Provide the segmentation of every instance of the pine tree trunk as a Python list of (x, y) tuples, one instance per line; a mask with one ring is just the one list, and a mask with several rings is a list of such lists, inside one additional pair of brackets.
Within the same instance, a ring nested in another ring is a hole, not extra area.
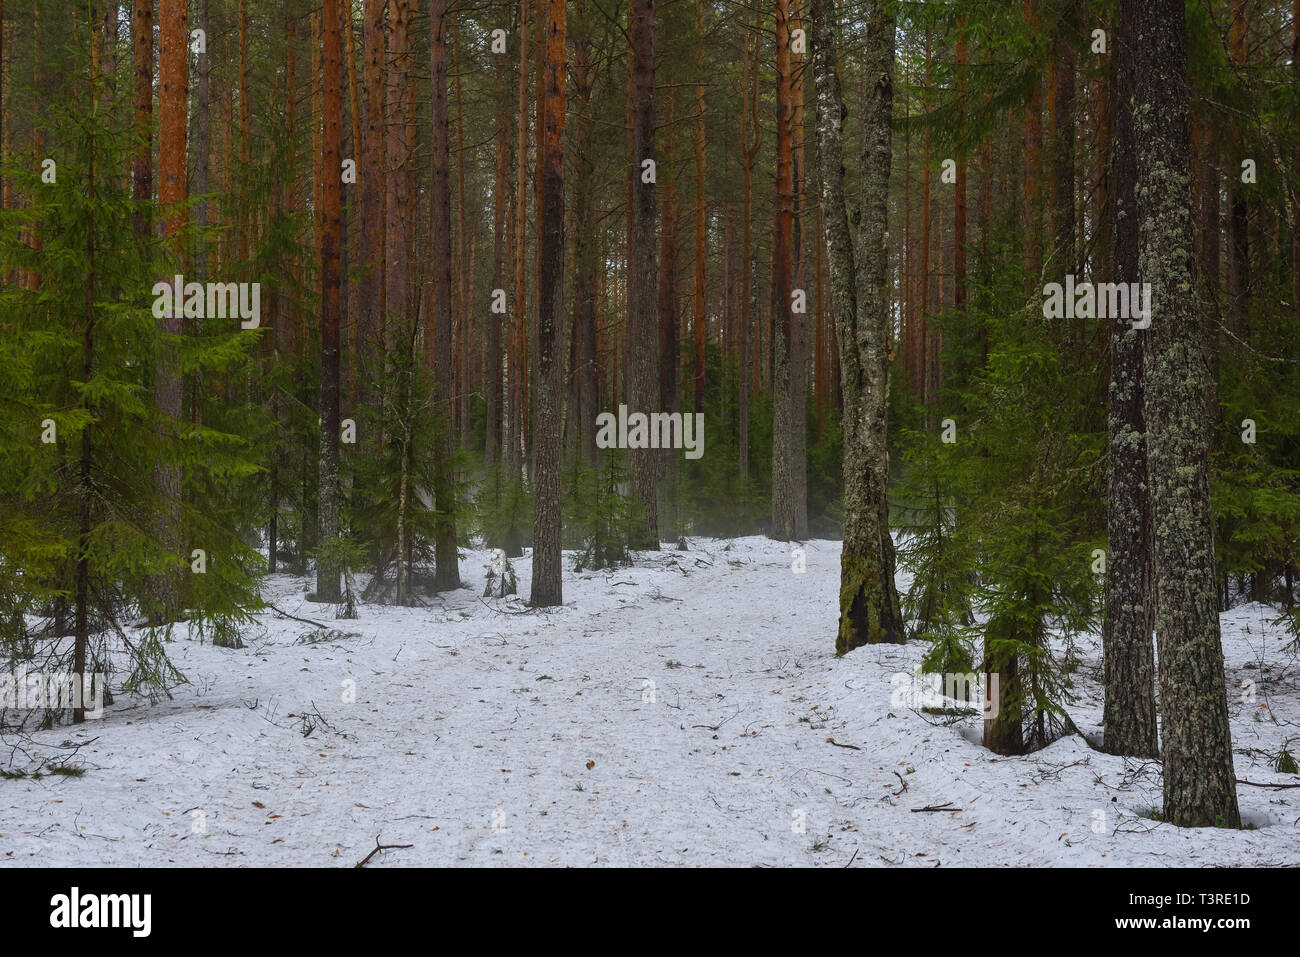
[(487, 320), (484, 369), (485, 385), (485, 434), (484, 461), (485, 469), (491, 470), (497, 462), (501, 447), (502, 401), (502, 334), (506, 313), (496, 312), (497, 289), (504, 294), (507, 252), (509, 203), (511, 73), (510, 62), (505, 54), (497, 54), (497, 100), (494, 118), (494, 166), (493, 211), (494, 248), (491, 304), (487, 312)]
[[(523, 351), (526, 335), (527, 295), (526, 243), (527, 235), (527, 188), (529, 79), (528, 75), (532, 4), (527, 0), (521, 0), (520, 28), (520, 47), (516, 151), (515, 155), (514, 290), (510, 308), (511, 327), (508, 367), (508, 400), (502, 462), (512, 479), (521, 477), (523, 394), (527, 372)], [(516, 533), (504, 545), (508, 555), (512, 557), (522, 554), (522, 536)]]
[[(1103, 631), (1104, 685), (1104, 746), (1109, 753), (1152, 758), (1159, 754), (1155, 696), (1155, 666), (1152, 640), (1155, 612), (1151, 558), (1151, 508), (1144, 413), (1144, 359), (1150, 330), (1133, 330), (1131, 319), (1120, 317), (1111, 319), (1108, 430), (1107, 550)], [(1114, 197), (1109, 212), (1112, 217), (1114, 283), (1130, 283), (1138, 280), (1139, 233), (1136, 207), (1137, 159), (1132, 118), (1136, 58), (1144, 54), (1135, 47), (1134, 22), (1122, 21), (1115, 42), (1115, 99)]]
[[(676, 90), (669, 90), (665, 98), (663, 152), (659, 159), (663, 169), (663, 199), (660, 209), (660, 252), (657, 300), (659, 389), (655, 408), (672, 412), (677, 407), (680, 356), (678, 300), (677, 296), (678, 256), (677, 238), (679, 206), (676, 185)], [(660, 482), (659, 493), (663, 492), (664, 480), (668, 479), (675, 463), (675, 452), (661, 450), (658, 456), (657, 473)], [(664, 47), (670, 48), (671, 33), (666, 32)], [(670, 523), (669, 535), (676, 532), (675, 525)]]
[(844, 190), (843, 139), (844, 108), (836, 62), (837, 21), (834, 0), (813, 0), (810, 10), (820, 173), (828, 271), (840, 348), (844, 435), (844, 523), (837, 655), (869, 643), (905, 641), (894, 577), (894, 551), (888, 528), (886, 424), (889, 267), (886, 234), (893, 98), (894, 18), (877, 6), (866, 23), (865, 75), (875, 77), (863, 117), (865, 132), (862, 181), (861, 261), (856, 260)]
[(457, 445), (463, 447), (468, 437), (469, 429), (469, 391), (467, 357), (469, 353), (467, 341), (470, 325), (470, 301), (473, 292), (474, 252), (467, 225), (466, 192), (466, 168), (468, 160), (464, 139), (465, 113), (464, 107), (460, 33), (456, 22), (452, 20), (453, 63), (457, 117), (456, 131), (457, 141), (457, 245), (460, 262), (456, 287), (455, 335), (456, 351), (452, 393), (454, 400)]
[(1145, 404), (1152, 497), (1154, 556), (1164, 764), (1164, 820), (1178, 826), (1240, 826), (1233, 766), (1217, 602), (1204, 402), (1206, 373), (1195, 293), (1189, 154), (1186, 23), (1183, 0), (1122, 0), (1121, 10), (1135, 18), (1135, 50), (1139, 51), (1132, 108), (1137, 160), (1138, 275), (1151, 284), (1151, 323), (1144, 360)]
[[(758, 119), (758, 37), (755, 29), (752, 41), (745, 38), (745, 73), (743, 93), (741, 139), (743, 167), (743, 240), (741, 249), (742, 277), (738, 327), (739, 349), (738, 410), (739, 473), (743, 481), (749, 476), (749, 400), (757, 385), (749, 382), (753, 355), (752, 278), (752, 184), (754, 164), (761, 145), (762, 129)], [(751, 127), (753, 131), (753, 142), (748, 141)]]
[[(1227, 324), (1229, 331), (1244, 338), (1246, 309), (1249, 281), (1249, 265), (1248, 208), (1246, 194), (1241, 181), (1239, 165), (1230, 164), (1227, 177), (1227, 191), (1229, 207), (1229, 248), (1227, 304)], [(1246, 59), (1246, 23), (1245, 0), (1232, 0), (1232, 16), (1230, 30), (1230, 55), (1238, 70), (1245, 65)], [(1232, 142), (1242, 142), (1242, 136), (1238, 124), (1233, 123)]]
[(0, 213), (9, 207), (9, 196), (7, 180), (3, 173), (3, 169), (9, 161), (9, 125), (7, 121), (8, 107), (4, 97), (4, 59), (3, 55), (4, 47), (4, 9), (3, 0), (0, 0)]
[[(181, 235), (186, 220), (182, 204), (187, 198), (187, 135), (188, 7), (182, 0), (165, 0), (161, 5), (159, 67), (160, 134), (158, 199), (166, 217), (164, 231), (168, 237)], [(154, 385), (156, 403), (168, 429), (178, 428), (182, 418), (182, 384), (175, 342), (165, 342)], [(163, 502), (160, 536), (164, 546), (179, 553), (182, 476), (179, 466), (161, 463), (154, 470), (155, 485)], [(164, 573), (157, 582), (156, 622), (173, 621), (180, 615), (179, 573)], [(171, 316), (163, 319), (163, 332), (169, 336), (179, 336), (184, 329), (180, 308), (173, 307)], [(178, 239), (171, 250), (179, 267), (184, 255)]]
[[(1291, 192), (1292, 214), (1292, 308), (1296, 321), (1300, 324), (1300, 187), (1293, 186)], [(1291, 60), (1294, 89), (1300, 89), (1300, 0), (1293, 0), (1292, 20), (1293, 32), (1291, 51)], [(1298, 145), (1293, 155), (1293, 171), (1300, 170), (1300, 145)], [(1296, 142), (1300, 144), (1300, 109), (1296, 109)], [(1288, 578), (1288, 597), (1290, 594), (1290, 582)]]
[[(633, 202), (629, 210), (628, 286), (627, 298), (629, 413), (653, 414), (659, 404), (659, 375), (656, 295), (658, 265), (655, 247), (656, 184), (646, 180), (655, 158), (654, 135), (654, 68), (655, 0), (633, 0), (630, 34), (632, 61), (630, 98), (631, 102), (633, 143)], [(656, 471), (657, 449), (632, 449), (629, 454), (633, 505), (636, 511), (628, 542), (633, 549), (659, 550)]]
[(1198, 265), (1204, 309), (1204, 340), (1208, 372), (1207, 379), (1206, 414), (1212, 452), (1217, 445), (1218, 424), (1220, 419), (1218, 382), (1219, 364), (1219, 335), (1221, 253), (1220, 200), (1221, 180), (1217, 139), (1210, 125), (1206, 123), (1200, 138), (1200, 167), (1203, 173), (1200, 188), (1199, 230), (1200, 242)]
[(248, 0), (239, 0), (237, 11), (238, 49), (239, 143), (239, 174), (237, 178), (236, 202), (237, 208), (237, 258), (240, 265), (249, 263), (251, 211), (249, 207), (251, 152), (251, 109), (248, 66)]
[[(341, 101), (342, 91), (340, 17), (339, 0), (324, 0), (322, 8), (322, 106), (323, 116), (322, 149), (319, 166), (321, 205), (321, 248), (320, 271), (321, 314), (320, 473), (318, 527), (320, 546), (333, 546), (341, 533), (339, 516), (340, 412), (340, 241), (341, 237), (340, 204)], [(335, 560), (317, 560), (316, 599), (323, 602), (339, 602), (341, 569)]]
[[(575, 232), (574, 241), (575, 284), (574, 293), (574, 354), (578, 365), (569, 373), (575, 378), (577, 400), (575, 414), (581, 454), (589, 464), (595, 464), (597, 454), (595, 421), (599, 402), (599, 386), (597, 362), (596, 299), (601, 265), (594, 221), (594, 162), (596, 146), (592, 113), (594, 78), (590, 39), (583, 18), (575, 16), (574, 47), (575, 136), (572, 157), (574, 173), (573, 196)], [(584, 5), (579, 12), (586, 13), (589, 8)]]
[(696, 103), (695, 153), (696, 183), (694, 237), (694, 289), (693, 312), (694, 372), (694, 412), (703, 414), (706, 384), (707, 304), (706, 300), (707, 264), (706, 155), (705, 92), (705, 64), (704, 59), (705, 31), (704, 0), (697, 0), (696, 75), (695, 97)]
[(136, 149), (133, 156), (133, 186), (132, 197), (136, 204), (134, 220), (136, 234), (144, 238), (152, 233), (151, 199), (153, 191), (152, 145), (153, 141), (153, 0), (135, 0), (132, 16), (132, 33), (135, 88), (134, 117), (134, 135), (136, 139)]
[[(1074, 241), (1075, 221), (1074, 192), (1075, 177), (1074, 166), (1074, 136), (1075, 70), (1076, 60), (1073, 43), (1059, 38), (1056, 48), (1051, 112), (1054, 126), (1053, 183), (1055, 242), (1059, 274), (1076, 273)], [(1082, 329), (1077, 339), (1082, 340)]]
[[(78, 541), (75, 580), (75, 623), (72, 676), (73, 682), (84, 683), (90, 634), (90, 563), (92, 520), (92, 502), (95, 496), (92, 474), (93, 470), (91, 428), (84, 428), (81, 433), (77, 496), (78, 504)], [(95, 213), (96, 185), (96, 159), (95, 138), (92, 130), (88, 161), (88, 194), (90, 201), (86, 246), (87, 270), (84, 301), (85, 315), (82, 374), (84, 382), (91, 382), (94, 371), (96, 314), (95, 303), (96, 274)], [(95, 111), (96, 90), (99, 84), (97, 57), (92, 55), (90, 74), (91, 114)], [(82, 724), (86, 718), (82, 696), (76, 696), (72, 719), (74, 724)], [(87, 397), (82, 403), (88, 415), (93, 417), (94, 411)]]
[[(361, 227), (359, 257), (361, 270), (358, 281), (359, 314), (354, 319), (361, 344), (364, 374), (367, 360), (375, 360), (377, 352), (376, 343), (383, 343), (384, 309), (384, 261), (385, 115), (384, 105), (385, 15), (386, 0), (365, 0), (363, 16), (364, 100), (364, 122), (361, 145), (360, 181), (361, 193), (360, 209)], [(369, 406), (374, 400), (367, 375), (362, 375), (361, 402)], [(371, 377), (378, 370), (370, 369)]]
[[(931, 128), (927, 122), (923, 136), (922, 163), (920, 265), (918, 277), (917, 356), (919, 382), (918, 394), (923, 404), (929, 406), (935, 401), (932, 340), (934, 333), (930, 326), (932, 303), (930, 298), (931, 278), (931, 259), (933, 207), (931, 202), (932, 190), (932, 141)], [(932, 81), (932, 39), (928, 29), (925, 36), (925, 115), (930, 116), (930, 89)], [(933, 423), (932, 414), (927, 414), (927, 428)]]
[(546, 0), (544, 29), (545, 54), (539, 148), (542, 155), (541, 214), (539, 222), (540, 280), (538, 291), (538, 392), (533, 433), (536, 462), (536, 495), (531, 603), (536, 608), (562, 604), (562, 567), (561, 412), (564, 379), (563, 344), (565, 231), (564, 186), (566, 0)]
[[(206, 275), (206, 231), (209, 219), (208, 203), (204, 198), (209, 189), (211, 90), (210, 79), (211, 59), (206, 49), (197, 56), (198, 76), (194, 117), (195, 133), (194, 168), (194, 193), (199, 197), (194, 206), (195, 225), (199, 234), (195, 243), (195, 267), (200, 275)], [(208, 0), (200, 0), (198, 10), (199, 26), (204, 32), (205, 37), (212, 35)]]
[[(957, 312), (965, 312), (967, 295), (966, 285), (967, 279), (966, 245), (967, 239), (967, 155), (963, 150), (957, 158), (954, 204), (954, 307)], [(956, 60), (958, 100), (963, 128), (966, 120), (966, 101), (968, 56), (966, 40), (966, 22), (964, 18), (959, 24), (956, 48)]]
[[(1026, 111), (1024, 122), (1024, 171), (1023, 190), (1025, 231), (1024, 246), (1025, 271), (1031, 288), (1038, 288), (1042, 267), (1042, 223), (1040, 171), (1042, 147), (1042, 103), (1041, 84), (1036, 78)], [(1039, 24), (1035, 0), (1025, 0), (1024, 9), (1025, 21), (1030, 31), (1037, 31)]]
[(455, 424), (453, 401), (453, 371), (451, 205), (448, 82), (446, 31), (446, 0), (431, 0), (430, 64), (432, 81), (432, 163), (430, 221), (432, 241), (432, 327), (428, 343), (432, 350), (438, 427), (434, 490), (434, 500), (437, 513), (434, 539), (436, 571), (435, 584), (438, 589), (453, 589), (460, 585), (455, 522), (454, 473), (451, 462)]
[(796, 462), (802, 448), (798, 438), (805, 422), (796, 420), (798, 409), (793, 394), (803, 377), (793, 369), (802, 359), (797, 353), (792, 304), (794, 201), (792, 114), (793, 106), (789, 0), (776, 0), (776, 194), (771, 283), (773, 424), (772, 469), (772, 523), (770, 536), (782, 541), (807, 539), (806, 498), (800, 503)]

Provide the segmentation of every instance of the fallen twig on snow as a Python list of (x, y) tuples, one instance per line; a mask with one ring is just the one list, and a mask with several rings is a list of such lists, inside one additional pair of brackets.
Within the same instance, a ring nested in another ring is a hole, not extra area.
[(361, 868), (377, 853), (382, 850), (393, 849), (405, 849), (413, 847), (413, 844), (401, 845), (383, 845), (378, 842), (381, 835), (376, 835), (376, 847), (368, 855), (355, 865), (356, 868)]
[(284, 617), (320, 628), (327, 629), (326, 625), (318, 622), (293, 615), (285, 611), (269, 601), (266, 605)]
[(1278, 789), (1289, 789), (1300, 788), (1300, 783), (1291, 784), (1277, 783), (1265, 783), (1253, 782), (1242, 779), (1236, 779), (1236, 783), (1246, 785), (1265, 788)]

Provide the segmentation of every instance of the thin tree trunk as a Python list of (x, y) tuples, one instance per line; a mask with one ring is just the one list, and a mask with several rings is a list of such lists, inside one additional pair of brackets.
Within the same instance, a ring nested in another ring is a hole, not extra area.
[[(320, 546), (332, 547), (341, 533), (339, 516), (340, 370), (340, 239), (341, 65), (340, 0), (323, 0), (322, 13), (323, 48), (322, 55), (322, 102), (323, 118), (322, 151), (320, 159), (321, 231), (320, 287), (321, 301), (321, 446), (318, 526)], [(317, 563), (316, 595), (319, 602), (339, 601), (341, 568), (333, 557)]]
[(153, 141), (153, 0), (135, 0), (132, 16), (132, 35), (135, 87), (134, 124), (135, 148), (133, 156), (133, 186), (132, 197), (136, 205), (134, 215), (135, 233), (142, 237), (150, 235), (153, 230), (150, 199), (153, 191), (152, 145)]
[[(762, 129), (758, 119), (758, 36), (755, 28), (745, 39), (745, 72), (741, 124), (741, 142), (743, 166), (743, 240), (741, 249), (742, 277), (738, 327), (739, 349), (738, 417), (739, 471), (742, 480), (748, 479), (749, 469), (749, 402), (751, 394), (757, 391), (756, 375), (750, 383), (753, 347), (751, 331), (753, 327), (751, 289), (752, 277), (752, 182), (754, 165), (761, 145)], [(749, 129), (753, 129), (753, 143), (749, 141)]]
[(384, 70), (385, 50), (385, 10), (388, 0), (365, 0), (363, 22), (364, 87), (365, 91), (364, 124), (361, 144), (360, 205), (361, 230), (359, 255), (361, 271), (358, 280), (359, 313), (354, 320), (361, 344), (362, 370), (361, 403), (368, 405), (374, 401), (369, 379), (377, 370), (365, 368), (378, 352), (376, 344), (384, 342), (384, 310), (385, 150)]
[(463, 446), (469, 434), (469, 391), (467, 357), (469, 353), (467, 341), (470, 325), (470, 301), (472, 297), (474, 268), (472, 245), (467, 226), (466, 191), (466, 174), (467, 156), (464, 139), (465, 118), (460, 50), (460, 34), (456, 21), (452, 20), (453, 63), (457, 117), (456, 131), (457, 143), (457, 231), (460, 266), (456, 287), (457, 297), (455, 341), (456, 352), (452, 394), (454, 398), (456, 433), (459, 445)]
[[(654, 68), (655, 0), (632, 0), (630, 39), (632, 49), (631, 102), (633, 138), (633, 202), (629, 210), (628, 287), (627, 303), (629, 402), (629, 415), (638, 412), (648, 415), (657, 410), (659, 393), (658, 358), (655, 300), (658, 266), (655, 246), (656, 184), (646, 180), (654, 166)], [(634, 549), (659, 550), (656, 468), (657, 449), (630, 449), (632, 498), (636, 513), (628, 542)]]
[(493, 203), (494, 252), (491, 302), (487, 314), (486, 351), (484, 366), (485, 386), (485, 432), (484, 465), (489, 471), (496, 464), (500, 452), (502, 415), (502, 335), (505, 312), (497, 312), (497, 302), (504, 300), (508, 231), (509, 201), (511, 69), (506, 54), (497, 54), (497, 101), (494, 118), (494, 170)]
[[(595, 420), (600, 399), (597, 362), (596, 302), (600, 263), (594, 219), (594, 159), (596, 147), (592, 112), (594, 77), (589, 33), (581, 17), (575, 17), (573, 44), (574, 52), (575, 134), (572, 155), (574, 174), (574, 256), (575, 270), (573, 351), (578, 365), (570, 373), (575, 379), (577, 401), (575, 414), (581, 454), (590, 465), (595, 463), (597, 454)], [(589, 8), (585, 5), (578, 9), (584, 14)]]
[[(1291, 192), (1292, 216), (1292, 310), (1297, 321), (1300, 322), (1300, 187), (1293, 185)], [(1293, 30), (1291, 58), (1293, 81), (1293, 89), (1300, 89), (1300, 0), (1293, 0), (1292, 18)], [(1296, 108), (1295, 122), (1297, 147), (1293, 155), (1293, 184), (1296, 176), (1295, 171), (1300, 170), (1300, 108)], [(1288, 566), (1288, 601), (1291, 592), (1290, 581), (1290, 566)]]
[(545, 60), (539, 146), (543, 158), (539, 234), (541, 267), (538, 294), (538, 372), (539, 390), (533, 434), (536, 460), (536, 498), (531, 603), (534, 607), (562, 605), (562, 567), (561, 410), (564, 378), (563, 341), (565, 229), (564, 184), (566, 0), (547, 0), (544, 26)]
[[(532, 3), (528, 0), (521, 0), (519, 77), (517, 123), (514, 239), (515, 243), (514, 272), (514, 295), (511, 301), (511, 327), (508, 378), (509, 393), (503, 454), (503, 464), (513, 479), (521, 476), (523, 394), (527, 372), (524, 356), (526, 336), (527, 297), (526, 245), (527, 231), (527, 186), (529, 77), (528, 77)], [(522, 554), (521, 536), (516, 535), (505, 543), (505, 549), (511, 557)]]
[(806, 497), (800, 502), (796, 461), (802, 447), (797, 438), (806, 423), (796, 420), (797, 408), (793, 393), (802, 377), (793, 370), (801, 360), (797, 353), (792, 304), (794, 201), (792, 114), (793, 103), (789, 0), (775, 0), (777, 85), (776, 90), (776, 194), (771, 285), (773, 406), (772, 489), (772, 537), (785, 541), (806, 539), (807, 535)]
[[(1229, 168), (1227, 177), (1229, 212), (1229, 248), (1227, 304), (1227, 326), (1233, 334), (1244, 337), (1246, 308), (1249, 282), (1249, 263), (1248, 206), (1239, 167)], [(1246, 63), (1246, 23), (1245, 0), (1232, 0), (1232, 17), (1230, 31), (1230, 55), (1239, 70)], [(1239, 125), (1234, 122), (1232, 140), (1239, 143), (1242, 139)]]
[[(197, 234), (195, 244), (195, 266), (200, 275), (206, 275), (206, 231), (209, 219), (209, 208), (205, 197), (209, 189), (211, 90), (210, 83), (211, 59), (205, 43), (205, 50), (197, 56), (198, 78), (195, 111), (194, 192), (198, 198), (194, 205), (194, 217)], [(212, 35), (208, 0), (200, 0), (198, 11), (200, 28), (204, 31), (205, 38)]]
[[(1024, 243), (1024, 260), (1027, 277), (1032, 288), (1037, 288), (1042, 270), (1042, 225), (1040, 171), (1042, 144), (1042, 103), (1041, 82), (1035, 81), (1024, 119), (1024, 186), (1023, 191), (1025, 234)], [(1024, 13), (1028, 29), (1035, 32), (1038, 28), (1036, 0), (1025, 0)]]
[(453, 399), (453, 381), (451, 203), (448, 84), (446, 29), (446, 0), (431, 0), (430, 64), (432, 81), (432, 160), (430, 230), (433, 242), (432, 257), (432, 326), (429, 342), (434, 354), (432, 358), (438, 423), (434, 494), (436, 513), (435, 537), (436, 587), (445, 591), (460, 585), (455, 521), (454, 472), (451, 463), (455, 427)]
[[(186, 222), (183, 204), (187, 197), (187, 140), (188, 8), (182, 0), (163, 0), (160, 23), (159, 88), (160, 111), (159, 202), (166, 217), (164, 229), (166, 237), (177, 237), (172, 250), (178, 265), (183, 258), (180, 238)], [(177, 349), (173, 341), (165, 341), (154, 384), (155, 400), (168, 430), (177, 428), (182, 419), (182, 387)], [(162, 540), (167, 549), (180, 551), (180, 507), (183, 481), (179, 466), (161, 463), (154, 470), (155, 484), (164, 504), (160, 518)], [(181, 614), (178, 573), (164, 573), (158, 579), (156, 621), (173, 621)], [(177, 303), (163, 322), (163, 332), (169, 337), (178, 337), (184, 329), (181, 311)]]
[[(954, 274), (954, 309), (960, 313), (965, 313), (967, 294), (966, 286), (967, 278), (966, 249), (967, 233), (967, 156), (964, 149), (957, 157), (954, 203), (954, 236), (953, 240)], [(966, 22), (964, 18), (959, 22), (956, 49), (956, 74), (960, 120), (964, 127), (966, 116), (966, 103), (968, 58), (966, 38)]]
[(694, 368), (694, 412), (703, 414), (706, 384), (707, 305), (706, 299), (707, 263), (706, 154), (705, 91), (704, 79), (705, 75), (704, 49), (705, 39), (705, 5), (703, 0), (697, 0), (696, 84), (695, 89), (696, 111), (695, 150), (696, 183), (694, 237), (694, 291), (693, 314)]

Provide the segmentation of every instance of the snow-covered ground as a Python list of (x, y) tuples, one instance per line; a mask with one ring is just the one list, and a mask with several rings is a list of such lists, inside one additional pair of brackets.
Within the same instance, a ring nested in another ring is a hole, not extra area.
[[(565, 573), (565, 607), (532, 612), (521, 601), (480, 599), (488, 553), (469, 550), (460, 566), (468, 586), (419, 609), (362, 605), (358, 621), (327, 621), (328, 608), (305, 601), (306, 580), (275, 575), (266, 595), (283, 610), (352, 634), (318, 642), (320, 630), (269, 612), (238, 651), (178, 639), (169, 650), (191, 682), (154, 703), (121, 695), (100, 721), (22, 736), (23, 746), (44, 753), (60, 743), (93, 740), (76, 753), (85, 775), (0, 780), (0, 865), (354, 865), (381, 843), (412, 847), (379, 852), (366, 865), (796, 865), (819, 866), (1089, 865), (1300, 865), (1300, 791), (1238, 787), (1248, 831), (1180, 830), (1142, 815), (1161, 803), (1160, 766), (1098, 753), (1076, 735), (1022, 759), (997, 757), (975, 743), (977, 719), (951, 720), (892, 704), (894, 675), (915, 669), (924, 650), (920, 645), (867, 647), (835, 659), (839, 543), (808, 542), (806, 574), (793, 573), (789, 545), (748, 537), (732, 541), (692, 540), (690, 551), (663, 551), (615, 573)], [(1300, 744), (1300, 664), (1265, 606), (1245, 605), (1222, 616), (1237, 776), (1255, 782), (1300, 783), (1271, 769), (1265, 753)], [(1097, 733), (1101, 710), (1099, 639), (1085, 639), (1071, 715), (1085, 735)], [(530, 558), (517, 561), (520, 596), (528, 596)]]

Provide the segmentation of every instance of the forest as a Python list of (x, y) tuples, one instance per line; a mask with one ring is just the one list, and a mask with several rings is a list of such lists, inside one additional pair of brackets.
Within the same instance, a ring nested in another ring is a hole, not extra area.
[(1300, 0), (0, 0), (0, 833), (30, 865), (84, 861), (84, 839), (49, 787), (86, 796), (100, 864), (357, 863), (367, 864), (912, 866), (965, 865), (1300, 864), (1300, 413)]

